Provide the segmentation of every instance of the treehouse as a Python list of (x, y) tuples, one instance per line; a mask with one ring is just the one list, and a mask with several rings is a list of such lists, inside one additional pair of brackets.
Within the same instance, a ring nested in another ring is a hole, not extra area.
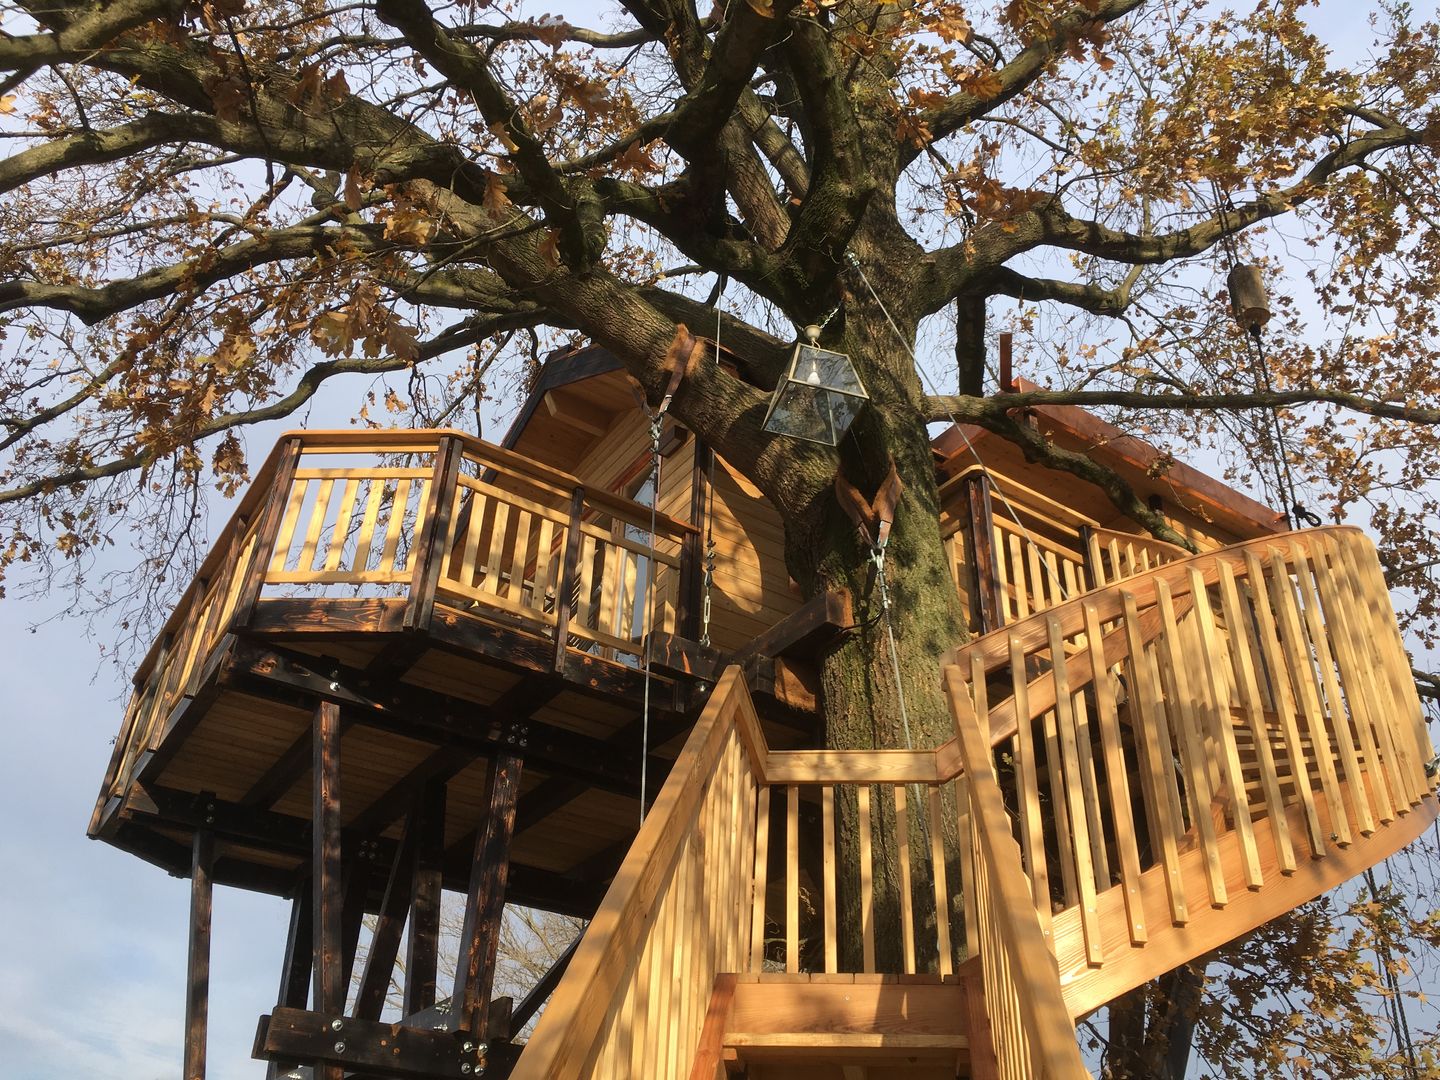
[[(779, 520), (753, 486), (684, 430), (666, 423), (655, 485), (649, 423), (612, 357), (593, 347), (552, 357), (501, 447), (452, 431), (295, 432), (280, 439), (141, 666), (89, 832), (192, 881), (185, 1077), (204, 1075), (211, 889), (216, 882), (292, 898), (275, 1008), (260, 1020), (254, 1048), (275, 1076), (824, 1078), (1085, 1077), (1073, 1024), (1119, 995), (1260, 925), (1388, 857), (1436, 820), (1431, 747), (1375, 550), (1354, 528), (1288, 531), (1273, 512), (1077, 409), (1040, 408), (1025, 419), (1049, 439), (1106, 460), (1200, 552), (1155, 542), (1083, 484), (1025, 462), (1009, 441), (953, 428), (934, 441), (951, 567), (974, 636), (936, 663), (956, 726), (950, 742), (914, 750), (822, 752), (817, 658), (856, 626), (855, 601), (837, 593), (804, 600), (786, 574)], [(495, 997), (493, 979), (503, 904), (533, 905), (591, 919), (583, 935), (523, 1001)], [(441, 980), (439, 900), (447, 888), (465, 897), (455, 977)]]

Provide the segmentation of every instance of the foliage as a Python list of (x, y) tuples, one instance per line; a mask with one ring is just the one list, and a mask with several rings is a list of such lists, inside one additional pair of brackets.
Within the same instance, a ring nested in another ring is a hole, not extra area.
[[(358, 424), (454, 422), (505, 380), (521, 380), (547, 345), (584, 337), (603, 343), (658, 400), (664, 355), (683, 325), (720, 337), (734, 366), (699, 365), (679, 388), (674, 414), (753, 481), (783, 516), (794, 576), (806, 591), (862, 582), (867, 561), (829, 496), (837, 468), (868, 498), (894, 464), (904, 485), (890, 565), (902, 623), (898, 651), (921, 733), (939, 712), (929, 670), (956, 603), (923, 586), (943, 565), (926, 423), (959, 418), (1019, 442), (1027, 456), (1101, 486), (1121, 512), (1170, 539), (1168, 524), (1098, 461), (1057, 449), (1013, 415), (1034, 402), (1081, 403), (1165, 445), (1212, 444), (1280, 507), (1292, 501), (1276, 459), (1287, 459), (1308, 506), (1372, 525), (1417, 639), (1435, 634), (1440, 398), (1437, 334), (1440, 25), (1394, 0), (1380, 8), (1362, 61), (1338, 64), (1312, 26), (1304, 0), (1266, 0), (1232, 12), (1194, 0), (912, 0), (731, 0), (704, 14), (683, 0), (620, 0), (591, 29), (517, 0), (430, 6), (418, 0), (9, 0), (0, 47), (0, 192), (0, 584), (78, 589), (85, 608), (109, 603), (143, 625), (187, 574), (202, 532), (206, 484), (231, 494), (248, 476), (247, 425), (301, 415), (323, 385), (344, 377)], [(837, 453), (765, 437), (758, 424), (795, 326), (824, 322), (824, 344), (849, 352), (876, 401)], [(863, 649), (827, 660), (825, 687), (840, 743), (860, 737), (840, 720), (894, 715), (885, 660)], [(1225, 269), (1240, 258), (1265, 266), (1274, 311), (1259, 358), (1226, 312)], [(987, 341), (1011, 328), (1038, 392), (991, 393)], [(95, 558), (131, 530), (143, 572), (94, 577)], [(908, 350), (954, 341), (954, 369), (925, 383)], [(1334, 930), (1322, 905), (1289, 924), (1315, 943)]]

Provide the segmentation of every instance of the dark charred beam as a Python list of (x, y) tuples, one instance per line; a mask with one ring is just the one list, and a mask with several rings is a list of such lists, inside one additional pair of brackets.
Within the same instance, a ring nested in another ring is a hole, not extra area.
[(844, 590), (830, 590), (816, 596), (732, 655), (725, 663), (743, 665), (753, 657), (799, 656), (812, 657), (832, 645), (842, 636), (850, 631), (854, 624), (853, 605), (849, 593)]
[(191, 882), (184, 1059), (184, 1080), (205, 1080), (206, 1062), (213, 884), (214, 838), (208, 831), (200, 830), (194, 834), (192, 847)]
[[(312, 940), (315, 1001), (318, 1010), (332, 1016), (339, 1016), (344, 1011), (346, 987), (343, 977), (343, 947), (342, 844), (340, 806), (340, 768), (339, 707), (331, 702), (323, 701), (316, 706), (314, 717), (312, 838), (313, 936)], [(339, 1080), (340, 1070), (326, 1068), (324, 1080)]]
[[(277, 993), (277, 1008), (304, 1009), (307, 1005), (312, 963), (312, 925), (313, 890), (307, 880), (297, 892), (292, 902), (291, 912), (282, 962), (280, 983)], [(276, 1080), (294, 1063), (271, 1061), (267, 1067), (267, 1080)]]
[(441, 566), (441, 559), (433, 557), (438, 538), (446, 535), (454, 501), (453, 497), (463, 454), (463, 443), (457, 437), (447, 436), (442, 439), (435, 461), (433, 477), (425, 496), (427, 500), (423, 527), (417, 532), (408, 562), (414, 568), (404, 620), (405, 629), (414, 631), (428, 627), (432, 618)]
[(310, 1061), (323, 1063), (316, 1073), (339, 1077), (348, 1072), (359, 1075), (378, 1073), (384, 1076), (468, 1080), (479, 1073), (486, 1059), (479, 1055), (477, 1042), (460, 1032), (442, 1032), (344, 1017), (340, 1011), (277, 1008), (272, 1014), (261, 1018), (255, 1041), (254, 1056), (261, 1059)]
[[(410, 737), (468, 749), (485, 756), (494, 752), (518, 751), (547, 771), (568, 775), (617, 794), (631, 794), (639, 789), (639, 758), (619, 752), (605, 742), (537, 722), (498, 715), (494, 708), (406, 684), (394, 685), (381, 689), (368, 686), (363, 672), (328, 660), (287, 651), (256, 641), (237, 641), (232, 651), (227, 677), (232, 686), (300, 705), (319, 699), (345, 706), (353, 720)], [(668, 770), (668, 763), (651, 757), (650, 770)]]
[(452, 1001), (458, 1026), (472, 1032), (487, 1032), (487, 1021), (505, 899), (510, 845), (513, 834), (517, 798), (523, 763), (517, 755), (502, 754), (491, 764), (489, 805), (476, 847), (461, 936), (461, 961), (458, 965)]
[(432, 780), (416, 796), (411, 816), (420, 826), (417, 835), (416, 864), (410, 908), (410, 932), (407, 945), (403, 1008), (404, 1015), (413, 1015), (434, 1006), (436, 999), (440, 906), (443, 881), (443, 845), (446, 805), (446, 787), (444, 781)]
[(981, 635), (1002, 626), (1003, 621), (996, 552), (994, 545), (994, 524), (988, 477), (981, 473), (962, 480), (964, 495), (961, 506), (968, 516), (967, 527), (963, 530), (971, 574), (973, 630)]

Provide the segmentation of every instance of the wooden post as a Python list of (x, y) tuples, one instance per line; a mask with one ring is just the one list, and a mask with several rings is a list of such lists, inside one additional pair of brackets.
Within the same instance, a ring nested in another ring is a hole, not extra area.
[(437, 778), (426, 785), (418, 795), (413, 812), (422, 824), (417, 850), (405, 971), (403, 1014), (408, 1017), (434, 1006), (436, 998), (439, 923), (444, 842), (446, 782)]
[(313, 734), (312, 915), (312, 944), (316, 1011), (331, 1017), (338, 1017), (343, 1013), (346, 988), (343, 976), (342, 919), (343, 900), (341, 882), (340, 753), (339, 706), (322, 700), (315, 709)]
[(1095, 564), (1093, 540), (1093, 528), (1087, 524), (1082, 524), (1079, 528), (1079, 540), (1081, 548), (1087, 591), (1094, 591), (1100, 587), (1101, 575), (1101, 567)]
[(440, 555), (450, 533), (450, 522), (463, 452), (463, 441), (456, 437), (448, 436), (442, 439), (436, 455), (422, 528), (416, 534), (410, 552), (411, 585), (403, 623), (405, 629), (412, 630), (428, 626), (432, 615), (442, 559)]
[[(310, 882), (306, 880), (297, 891), (293, 900), (277, 997), (277, 1008), (305, 1009), (308, 999), (312, 961), (312, 907), (313, 893)], [(267, 1065), (266, 1080), (276, 1080), (289, 1070), (289, 1065), (273, 1060)]]
[(509, 853), (523, 759), (508, 753), (498, 753), (490, 768), (490, 794), (488, 812), (477, 839), (460, 943), (462, 951), (452, 998), (456, 1027), (484, 1035), (486, 1028), (508, 873)]
[(702, 514), (706, 506), (707, 462), (713, 451), (697, 438), (694, 444), (689, 511), (690, 521), (698, 527), (696, 532), (687, 534), (682, 538), (677, 593), (676, 633), (691, 640), (698, 640), (701, 613), (704, 553), (703, 548), (705, 525)]
[(280, 524), (303, 450), (300, 438), (292, 437), (286, 440), (277, 464), (270, 491), (260, 517), (256, 539), (249, 564), (240, 571), (244, 576), (234, 609), (232, 626), (242, 629), (250, 624), (272, 556)]
[(999, 594), (997, 556), (994, 544), (993, 510), (989, 492), (990, 478), (983, 472), (967, 476), (963, 481), (964, 507), (968, 513), (965, 541), (971, 573), (972, 616), (976, 622), (975, 631), (981, 635), (1003, 626), (1001, 598)]
[(567, 655), (568, 626), (572, 612), (572, 597), (576, 582), (583, 536), (582, 531), (585, 490), (583, 486), (578, 486), (573, 490), (561, 574), (557, 589), (556, 609), (554, 671), (563, 674)]
[(184, 1058), (184, 1080), (205, 1080), (206, 1064), (212, 901), (213, 885), (211, 876), (214, 856), (213, 834), (204, 829), (194, 832), (192, 847), (191, 894), (189, 921), (189, 947), (187, 969), (186, 1027)]

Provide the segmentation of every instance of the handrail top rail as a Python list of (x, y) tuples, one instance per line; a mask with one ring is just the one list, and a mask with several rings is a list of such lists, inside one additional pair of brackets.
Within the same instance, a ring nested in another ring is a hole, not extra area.
[[(648, 527), (652, 510), (630, 499), (593, 487), (571, 474), (459, 430), (448, 428), (418, 429), (389, 428), (372, 430), (330, 429), (285, 431), (278, 437), (170, 612), (132, 676), (132, 686), (141, 687), (150, 675), (165, 638), (180, 627), (197, 594), (222, 563), (231, 544), (242, 539), (242, 519), (248, 529), (272, 488), (281, 459), (289, 449), (298, 447), (299, 452), (353, 452), (362, 447), (389, 447), (393, 453), (407, 447), (421, 450), (438, 449), (443, 438), (457, 439), (469, 455), (552, 487), (569, 495), (579, 488), (587, 504)], [(700, 533), (699, 527), (656, 510), (654, 518), (658, 532), (672, 539)]]

